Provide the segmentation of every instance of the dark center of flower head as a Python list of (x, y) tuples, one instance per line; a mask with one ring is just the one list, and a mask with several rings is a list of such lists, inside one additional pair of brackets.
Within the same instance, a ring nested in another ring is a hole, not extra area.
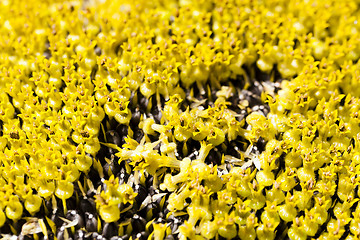
[(20, 139), (19, 133), (17, 132), (10, 132), (10, 138), (15, 139)]
[(90, 136), (89, 132), (87, 131), (81, 131), (80, 133), (82, 137), (87, 138), (91, 137)]

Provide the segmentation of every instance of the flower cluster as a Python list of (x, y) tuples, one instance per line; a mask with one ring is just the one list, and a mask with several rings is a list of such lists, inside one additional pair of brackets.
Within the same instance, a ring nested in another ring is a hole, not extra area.
[[(321, 239), (337, 239), (347, 235), (349, 240), (358, 237), (358, 232), (353, 228), (349, 233), (345, 230), (356, 215), (351, 209), (357, 205), (358, 199), (357, 189), (359, 184), (358, 173), (358, 154), (359, 131), (357, 82), (354, 81), (356, 72), (357, 64), (350, 61), (346, 61), (340, 65), (334, 61), (325, 60), (317, 61), (309, 56), (308, 63), (295, 79), (288, 81), (282, 81), (282, 88), (276, 97), (269, 100), (270, 112), (266, 118), (261, 118), (261, 124), (253, 113), (246, 120), (253, 126), (249, 136), (253, 138), (260, 136), (268, 139), (265, 151), (258, 157), (261, 168), (257, 173), (255, 177), (258, 183), (266, 187), (277, 186), (292, 199), (292, 204), (283, 199), (276, 203), (278, 207), (278, 216), (285, 221), (294, 221), (288, 233), (289, 237), (300, 239), (317, 236)], [(279, 167), (280, 161), (285, 165), (283, 170)], [(263, 125), (269, 125), (265, 130)], [(353, 220), (351, 226), (355, 226)], [(328, 230), (324, 233), (322, 229)]]
[[(360, 236), (358, 178), (360, 158), (359, 89), (360, 25), (357, 18), (360, 12), (358, 1), (295, 1), (176, 0), (132, 1), (105, 0), (43, 1), (5, 0), (0, 2), (0, 229), (1, 233), (63, 239), (73, 235), (80, 238), (109, 239), (118, 235), (134, 239), (152, 238), (209, 239), (215, 238), (272, 239), (288, 237), (292, 239), (355, 239)], [(36, 226), (31, 231), (25, 228), (35, 222)]]

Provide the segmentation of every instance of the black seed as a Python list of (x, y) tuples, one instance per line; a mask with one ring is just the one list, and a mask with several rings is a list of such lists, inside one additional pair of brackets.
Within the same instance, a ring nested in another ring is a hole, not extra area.
[(125, 125), (121, 125), (121, 124), (116, 127), (116, 131), (118, 134), (121, 140), (120, 144), (117, 146), (122, 146), (125, 142), (125, 138), (126, 138), (128, 134), (128, 130), (129, 126)]
[(121, 143), (121, 138), (119, 134), (115, 131), (113, 130), (111, 130), (106, 132), (106, 139), (108, 143), (112, 143), (118, 146), (122, 146), (120, 145)]
[(58, 210), (56, 210), (52, 215), (50, 219), (53, 223), (54, 222), (58, 229), (59, 228), (60, 228), (63, 223), (63, 221), (58, 217), (62, 216), (60, 215)]
[(138, 107), (136, 108), (135, 109), (132, 114), (132, 117), (130, 121), (130, 125), (132, 129), (134, 129), (138, 128), (139, 122), (140, 122), (141, 114), (141, 113)]
[(87, 212), (92, 214), (96, 214), (96, 206), (94, 200), (90, 198), (85, 197), (80, 200), (80, 211), (81, 209), (82, 213), (86, 213)]
[(84, 227), (84, 219), (80, 215), (77, 210), (69, 210), (66, 215), (66, 218), (70, 220), (71, 221), (77, 220), (78, 224), (77, 223), (76, 228), (80, 228)]
[(105, 223), (102, 233), (103, 237), (107, 238), (107, 239), (112, 237), (113, 236), (117, 234), (117, 228), (115, 224), (116, 223)]
[(147, 196), (148, 192), (146, 188), (140, 184), (136, 185), (135, 184), (134, 191), (138, 194), (135, 199), (136, 203), (140, 206), (143, 201), (144, 201)]
[(144, 134), (142, 130), (140, 129), (138, 129), (134, 131), (133, 139), (134, 138), (139, 144), (141, 140), (144, 136)]
[(132, 228), (133, 226), (133, 231), (136, 233), (141, 232), (145, 230), (146, 222), (146, 220), (140, 216), (136, 214), (135, 214), (131, 220)]
[(103, 167), (104, 173), (108, 175), (109, 171), (110, 168), (111, 172), (111, 173), (116, 175), (116, 174), (120, 172), (121, 168), (117, 161), (118, 160), (113, 157), (110, 161), (110, 163), (108, 163), (106, 162)]
[(221, 153), (215, 148), (216, 149), (212, 149), (209, 153), (205, 161), (210, 164), (219, 165), (221, 164)]
[(76, 203), (75, 195), (72, 196), (72, 197), (66, 200), (66, 203), (67, 209), (75, 209), (77, 208)]
[(119, 135), (120, 137), (127, 136), (128, 134), (128, 127), (127, 125), (123, 125), (121, 124), (116, 127), (116, 131)]
[[(87, 178), (90, 179), (91, 179), (92, 183), (93, 183), (95, 188), (97, 188), (99, 183), (100, 183), (100, 179), (101, 180), (98, 172), (92, 167), (89, 172)], [(91, 195), (87, 197), (91, 197), (95, 194), (89, 190), (90, 191), (87, 193)]]
[(139, 104), (140, 110), (143, 114), (144, 112), (147, 108), (148, 102), (149, 104), (149, 100), (142, 95), (138, 93)]
[(152, 114), (156, 123), (159, 124), (162, 117), (162, 113), (160, 108), (159, 110), (159, 107), (157, 105), (154, 107), (154, 111), (153, 109)]
[(261, 152), (265, 150), (266, 141), (261, 137), (259, 137), (259, 138), (256, 145), (259, 151)]
[(96, 232), (97, 230), (97, 218), (91, 213), (87, 213), (86, 211), (85, 215), (85, 219), (86, 225), (85, 227), (88, 232)]

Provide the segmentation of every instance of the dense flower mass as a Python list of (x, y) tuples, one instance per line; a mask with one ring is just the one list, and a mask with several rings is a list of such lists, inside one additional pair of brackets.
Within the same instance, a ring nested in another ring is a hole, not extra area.
[(288, 0), (140, 0), (136, 1), (120, 0), (1, 0), (0, 6), (0, 234), (4, 237), (18, 236), (27, 239), (247, 239), (358, 239), (360, 235), (360, 210), (358, 186), (360, 182), (360, 22), (360, 2), (356, 0), (314, 0), (310, 1)]

